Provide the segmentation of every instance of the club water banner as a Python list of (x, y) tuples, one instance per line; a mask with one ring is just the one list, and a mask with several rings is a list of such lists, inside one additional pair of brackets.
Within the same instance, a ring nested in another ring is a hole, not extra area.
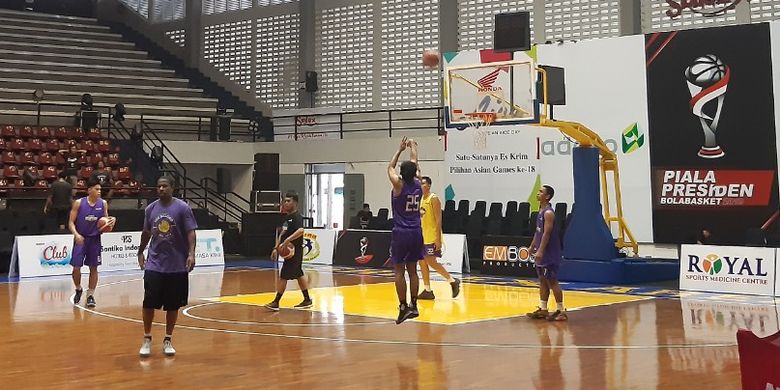
[(743, 244), (748, 229), (759, 227), (778, 207), (777, 163), (771, 52), (765, 48), (770, 47), (770, 29), (767, 23), (650, 34), (645, 36), (646, 50), (648, 106), (651, 140), (653, 222), (655, 243), (672, 243), (688, 241), (703, 228), (710, 229), (716, 242)]
[[(650, 191), (650, 155), (648, 145), (645, 70), (643, 58), (644, 44), (642, 37), (634, 36), (556, 45), (542, 45), (528, 55), (536, 58), (538, 64), (557, 66), (565, 68), (566, 105), (554, 107), (554, 118), (582, 123), (602, 137), (609, 148), (618, 154), (624, 215), (637, 240), (652, 243), (652, 214)], [(564, 202), (570, 205), (573, 201), (572, 152), (577, 145), (556, 129), (527, 125), (493, 126), (478, 130), (472, 128), (448, 130), (445, 160), (447, 170), (446, 199), (495, 202), (505, 203), (511, 200), (532, 203), (532, 211), (539, 207), (534, 195), (543, 184), (552, 185), (556, 191), (553, 203)], [(463, 51), (454, 56), (445, 56), (445, 67), (481, 63), (480, 51)]]
[[(37, 236), (16, 236), (12, 256), (10, 271), (13, 274), (18, 263), (18, 276), (23, 277), (61, 275), (70, 274), (72, 269), (70, 262), (72, 253), (73, 235), (41, 235)], [(129, 270), (138, 269), (137, 255), (140, 242), (141, 232), (102, 233), (101, 238), (102, 251), (100, 271)], [(222, 245), (222, 231), (217, 229), (210, 230), (196, 230), (196, 266), (224, 265), (224, 251)], [(83, 272), (88, 272), (88, 267), (83, 267)]]

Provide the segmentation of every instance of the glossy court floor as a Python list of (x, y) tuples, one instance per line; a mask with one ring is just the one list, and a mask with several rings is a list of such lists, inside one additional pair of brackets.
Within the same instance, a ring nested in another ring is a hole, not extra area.
[[(462, 295), (453, 301), (447, 283), (435, 282), (436, 301), (420, 302), (420, 318), (395, 326), (396, 304), (390, 271), (320, 266), (306, 269), (315, 306), (311, 309), (270, 312), (261, 306), (273, 297), (275, 270), (261, 267), (199, 268), (191, 274), (190, 306), (182, 313), (173, 339), (178, 356), (166, 359), (161, 352), (163, 325), (155, 325), (153, 356), (144, 360), (137, 355), (143, 333), (140, 321), (143, 285), (140, 272), (102, 275), (96, 295), (98, 305), (93, 311), (70, 304), (72, 293), (70, 278), (39, 278), (0, 285), (0, 336), (0, 382), (3, 388), (160, 388), (431, 389), (482, 388), (521, 389), (634, 389), (741, 388), (735, 333), (739, 327), (751, 329), (761, 337), (778, 331), (778, 309), (773, 299), (703, 294), (680, 294), (676, 291), (567, 284), (565, 297), (571, 321), (559, 323), (531, 320), (522, 316), (539, 302), (534, 281), (483, 277), (464, 277)], [(282, 303), (287, 308), (299, 302), (302, 296), (293, 282)], [(164, 320), (161, 311), (155, 320)]]

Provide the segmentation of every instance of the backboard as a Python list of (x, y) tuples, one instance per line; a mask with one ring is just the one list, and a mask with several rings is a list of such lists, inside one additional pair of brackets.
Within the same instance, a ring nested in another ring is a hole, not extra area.
[[(536, 100), (536, 73), (534, 60), (522, 52), (510, 53), (493, 53), (491, 50), (488, 56), (482, 51), (446, 53), (444, 68), (444, 99), (446, 127), (463, 129), (473, 124), (473, 113), (496, 112), (495, 121), (490, 125), (502, 125), (538, 122), (539, 106)], [(506, 58), (510, 60), (479, 63), (480, 61)]]

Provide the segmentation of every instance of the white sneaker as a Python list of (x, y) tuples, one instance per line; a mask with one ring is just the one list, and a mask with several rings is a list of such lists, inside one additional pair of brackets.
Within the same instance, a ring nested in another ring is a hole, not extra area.
[(165, 339), (163, 343), (163, 353), (167, 356), (174, 356), (176, 352), (172, 345), (172, 343), (170, 339)]
[(151, 354), (151, 346), (152, 342), (151, 338), (147, 338), (145, 337), (142, 345), (139, 351), (139, 355), (142, 357), (149, 357)]

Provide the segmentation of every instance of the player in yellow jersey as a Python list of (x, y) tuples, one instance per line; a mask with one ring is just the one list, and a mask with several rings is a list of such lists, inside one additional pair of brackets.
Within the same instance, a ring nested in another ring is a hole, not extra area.
[(423, 236), (425, 247), (425, 258), (420, 264), (424, 287), (424, 291), (418, 295), (418, 299), (434, 300), (435, 296), (430, 285), (430, 274), (429, 267), (435, 270), (451, 284), (453, 298), (457, 297), (460, 291), (460, 280), (453, 278), (436, 259), (442, 257), (442, 214), (441, 203), (437, 195), (431, 192), (432, 179), (424, 175), (421, 180), (423, 195), (420, 206), (420, 212), (422, 223)]

